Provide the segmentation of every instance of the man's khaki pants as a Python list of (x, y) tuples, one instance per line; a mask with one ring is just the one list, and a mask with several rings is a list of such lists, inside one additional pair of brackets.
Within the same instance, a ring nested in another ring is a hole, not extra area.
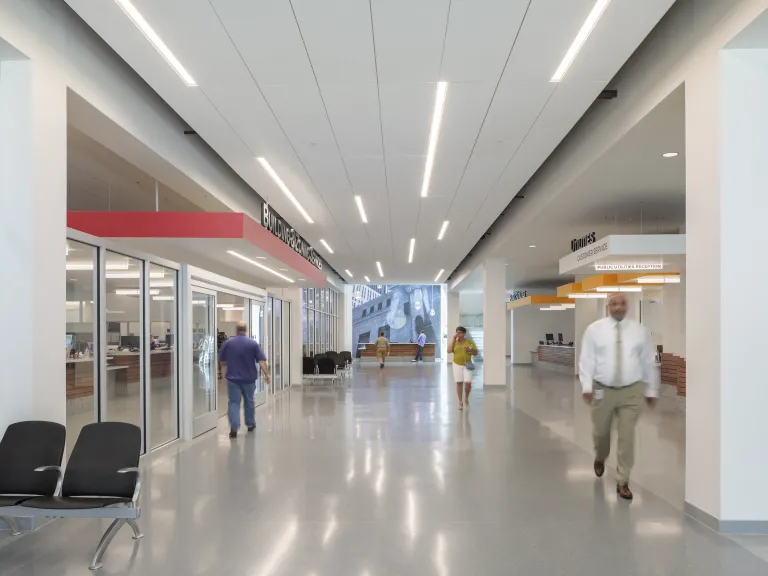
[[(618, 449), (617, 460), (617, 482), (622, 485), (628, 484), (630, 473), (634, 463), (635, 428), (639, 417), (644, 394), (644, 386), (642, 382), (637, 382), (629, 386), (618, 388), (607, 387), (595, 382), (593, 390), (592, 409), (593, 431), (593, 438), (596, 462), (605, 462), (610, 453), (611, 435), (611, 427), (615, 415), (617, 419), (617, 445)], [(602, 394), (602, 399), (596, 399)]]

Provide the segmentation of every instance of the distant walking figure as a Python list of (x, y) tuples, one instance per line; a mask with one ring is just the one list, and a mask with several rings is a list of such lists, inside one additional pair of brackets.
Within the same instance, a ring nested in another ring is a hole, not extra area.
[(380, 368), (384, 369), (385, 362), (385, 358), (389, 356), (390, 352), (390, 345), (389, 341), (385, 338), (383, 330), (377, 339), (375, 343), (377, 355), (380, 364)]
[(415, 362), (419, 361), (423, 362), (423, 350), (427, 340), (424, 330), (421, 330), (417, 340), (417, 345), (418, 345), (416, 357), (411, 361)]

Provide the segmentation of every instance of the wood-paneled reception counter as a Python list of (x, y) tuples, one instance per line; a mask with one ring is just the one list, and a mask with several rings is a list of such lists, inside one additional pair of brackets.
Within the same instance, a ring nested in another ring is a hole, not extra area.
[[(66, 359), (66, 390), (67, 400), (92, 396), (94, 387), (94, 358), (86, 359)], [(129, 382), (138, 382), (140, 378), (140, 354), (136, 352), (110, 352), (107, 358), (107, 377), (110, 382), (114, 379), (114, 384), (123, 385)], [(151, 366), (150, 375), (156, 379), (170, 377), (173, 371), (171, 361), (173, 357), (172, 350), (155, 350), (150, 353)]]
[[(418, 347), (417, 343), (390, 343), (390, 355), (386, 360), (391, 362), (400, 361), (410, 361), (414, 359), (416, 355)], [(376, 349), (375, 344), (360, 344), (358, 350), (362, 362), (377, 362)], [(426, 343), (424, 347), (423, 356), (425, 361), (435, 361), (435, 343)]]
[(571, 346), (545, 345), (539, 345), (537, 351), (537, 357), (536, 366), (542, 368), (565, 373), (573, 374), (575, 369), (575, 348)]

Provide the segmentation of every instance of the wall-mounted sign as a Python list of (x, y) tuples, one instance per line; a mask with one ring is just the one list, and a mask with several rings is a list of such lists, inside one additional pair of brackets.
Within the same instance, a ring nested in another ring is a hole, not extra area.
[(595, 264), (595, 271), (642, 271), (663, 270), (664, 266), (663, 262), (638, 262), (636, 263), (607, 263), (601, 264), (599, 263)]
[(571, 251), (574, 252), (583, 248), (595, 242), (596, 240), (596, 232), (592, 232), (580, 238), (571, 240)]
[(527, 297), (527, 290), (517, 290), (511, 294), (509, 300), (513, 301)]
[(296, 252), (311, 263), (320, 270), (322, 270), (322, 260), (311, 246), (292, 228), (281, 218), (271, 211), (266, 201), (262, 207), (262, 225), (274, 235), (292, 248)]

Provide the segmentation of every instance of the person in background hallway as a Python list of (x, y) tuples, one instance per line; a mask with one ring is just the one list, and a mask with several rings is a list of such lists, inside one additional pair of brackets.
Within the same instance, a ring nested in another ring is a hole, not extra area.
[(638, 322), (626, 317), (627, 305), (626, 297), (621, 293), (611, 296), (608, 305), (609, 316), (591, 324), (585, 331), (579, 363), (580, 378), (584, 401), (591, 405), (595, 456), (594, 469), (597, 476), (601, 477), (606, 469), (604, 464), (610, 452), (610, 430), (616, 417), (618, 441), (617, 492), (621, 498), (631, 500), (633, 495), (629, 487), (630, 472), (634, 463), (635, 430), (644, 396), (648, 406), (652, 408), (657, 402), (659, 387), (656, 371), (654, 351), (648, 333)]
[(478, 350), (474, 342), (470, 339), (466, 337), (466, 327), (458, 326), (455, 334), (448, 346), (447, 352), (453, 355), (453, 373), (456, 384), (457, 392), (459, 403), (459, 410), (463, 410), (465, 399), (467, 406), (469, 403), (469, 397), (471, 390), (472, 371), (466, 368), (467, 361), (471, 361), (472, 357), (477, 356)]
[(377, 339), (375, 343), (376, 347), (377, 355), (380, 365), (380, 368), (384, 369), (385, 362), (385, 358), (389, 356), (390, 352), (390, 345), (389, 341), (385, 338), (383, 330)]
[(263, 371), (266, 385), (270, 383), (270, 379), (266, 356), (257, 342), (247, 336), (247, 324), (241, 321), (237, 323), (236, 336), (228, 339), (223, 343), (219, 352), (219, 371), (221, 371), (221, 363), (226, 363), (226, 376), (228, 388), (228, 418), (230, 426), (229, 438), (236, 438), (240, 425), (240, 416), (241, 396), (244, 402), (244, 415), (248, 431), (252, 432), (256, 426), (254, 397), (258, 375), (257, 363)]
[(423, 361), (423, 350), (426, 343), (427, 338), (425, 334), (424, 330), (421, 330), (417, 340), (418, 347), (417, 352), (415, 359), (411, 362)]

